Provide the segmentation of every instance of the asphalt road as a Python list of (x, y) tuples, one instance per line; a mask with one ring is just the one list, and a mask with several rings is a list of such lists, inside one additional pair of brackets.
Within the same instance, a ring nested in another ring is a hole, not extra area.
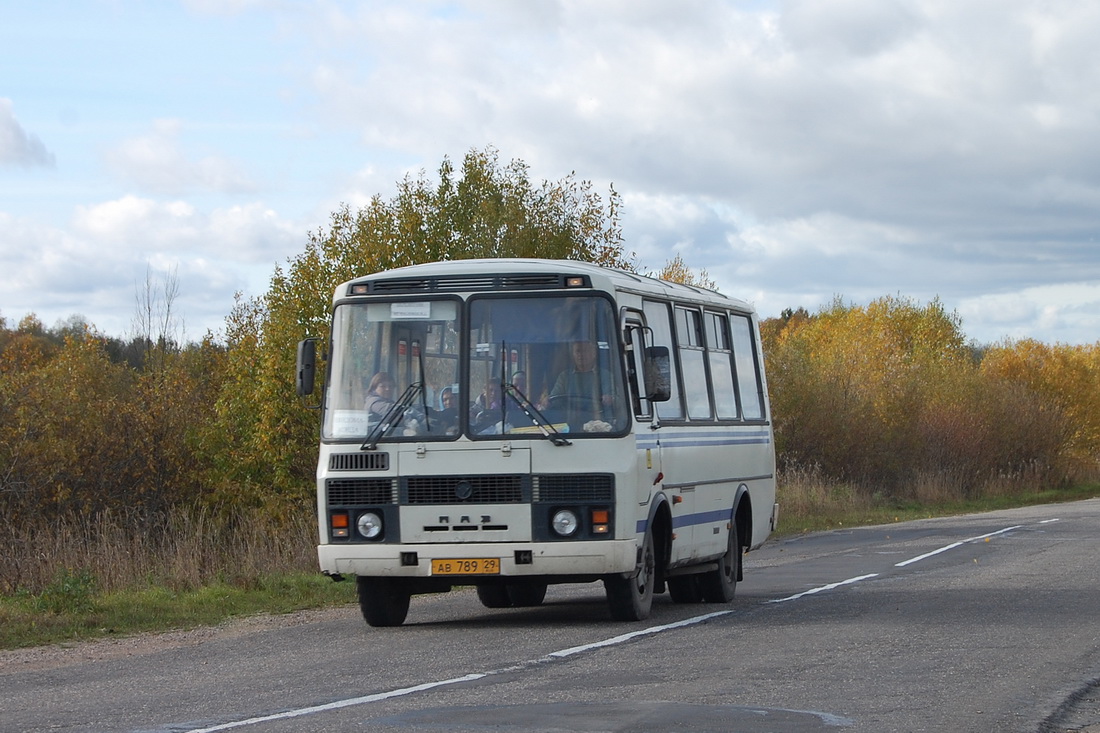
[(731, 605), (676, 605), (660, 595), (648, 622), (633, 625), (611, 622), (599, 584), (552, 587), (542, 608), (489, 611), (481, 606), (472, 590), (415, 598), (405, 627), (370, 630), (352, 607), (298, 625), (210, 634), (187, 643), (140, 646), (130, 654), (86, 661), (78, 656), (39, 668), (0, 667), (0, 731), (188, 732), (379, 731), (383, 733), (573, 731), (868, 731), (1023, 732), (1100, 729), (1100, 499), (1082, 502), (816, 534), (771, 542), (746, 557), (746, 578)]

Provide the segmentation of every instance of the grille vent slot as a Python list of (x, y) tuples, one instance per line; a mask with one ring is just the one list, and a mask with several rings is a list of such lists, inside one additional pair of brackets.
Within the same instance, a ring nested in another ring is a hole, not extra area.
[(330, 454), (329, 469), (336, 471), (357, 471), (372, 470), (383, 471), (389, 469), (389, 452), (363, 452), (348, 454)]
[(612, 474), (552, 474), (534, 476), (534, 496), (536, 501), (568, 502), (581, 501), (614, 501), (614, 482)]
[[(563, 288), (567, 276), (553, 273), (504, 274), (500, 275), (453, 275), (418, 278), (394, 278), (367, 282), (370, 292), (375, 294), (418, 293), (441, 293), (467, 291), (500, 291), (557, 288)], [(587, 276), (583, 276), (585, 287), (590, 287)]]
[(371, 479), (355, 478), (353, 479), (327, 479), (326, 484), (327, 503), (331, 506), (348, 506), (390, 504), (395, 504), (395, 481), (391, 479)]

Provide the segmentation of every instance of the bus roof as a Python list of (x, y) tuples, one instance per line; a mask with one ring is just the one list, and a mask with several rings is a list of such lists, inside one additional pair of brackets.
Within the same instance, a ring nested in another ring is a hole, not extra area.
[(440, 261), (406, 266), (359, 277), (341, 284), (336, 291), (334, 300), (343, 300), (353, 284), (377, 282), (391, 279), (396, 280), (453, 276), (539, 274), (568, 274), (588, 275), (594, 287), (611, 291), (623, 291), (646, 295), (658, 295), (676, 300), (720, 304), (746, 312), (755, 311), (749, 302), (705, 288), (662, 280), (616, 268), (606, 267), (583, 261), (563, 260), (504, 258), (487, 258)]

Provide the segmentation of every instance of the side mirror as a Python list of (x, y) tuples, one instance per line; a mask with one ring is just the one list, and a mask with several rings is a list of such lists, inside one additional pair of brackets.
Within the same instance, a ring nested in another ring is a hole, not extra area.
[(645, 360), (644, 365), (646, 398), (653, 402), (662, 402), (667, 401), (671, 398), (670, 357), (668, 346), (650, 346), (645, 349)]
[(313, 393), (315, 380), (316, 366), (316, 339), (310, 338), (299, 342), (297, 350), (297, 365), (296, 384), (297, 396), (303, 397)]

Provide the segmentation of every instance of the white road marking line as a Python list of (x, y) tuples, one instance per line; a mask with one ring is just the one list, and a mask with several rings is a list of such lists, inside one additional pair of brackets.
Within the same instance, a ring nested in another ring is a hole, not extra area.
[(833, 589), (846, 585), (852, 584), (878, 576), (877, 572), (829, 584), (815, 588), (790, 596), (783, 598), (770, 600), (769, 603), (780, 603), (795, 600), (806, 596)]
[(970, 538), (950, 544), (933, 551), (924, 554), (895, 564), (895, 567), (904, 567), (971, 542), (988, 538), (1021, 528), (1023, 525), (1017, 525), (983, 535)]
[(485, 678), (487, 674), (475, 673), (461, 677), (438, 681), (365, 696), (337, 701), (331, 703), (286, 711), (207, 727), (189, 730), (185, 733), (210, 733), (272, 721), (281, 720), (363, 704), (385, 700), (435, 688)]
[(550, 653), (543, 660), (563, 658), (594, 649), (617, 645), (633, 639), (674, 629), (698, 624), (711, 619), (732, 614), (736, 610), (730, 609), (702, 615), (663, 625), (650, 627), (611, 638)]

